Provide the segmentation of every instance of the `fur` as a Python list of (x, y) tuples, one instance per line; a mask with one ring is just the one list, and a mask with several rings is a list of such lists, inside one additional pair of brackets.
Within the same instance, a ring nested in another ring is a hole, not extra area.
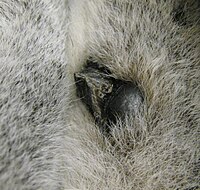
[[(198, 0), (123, 0), (33, 0), (25, 1), (0, 0), (0, 7), (0, 142), (0, 189), (6, 190), (15, 189), (98, 189), (120, 190), (125, 189), (148, 190), (168, 189), (177, 190), (196, 189), (200, 188), (200, 134), (200, 87), (199, 83), (200, 79), (200, 8)], [(112, 127), (111, 136), (105, 137), (99, 130), (90, 114), (76, 95), (73, 74), (81, 70), (88, 58), (108, 67), (115, 78), (137, 83), (144, 93), (145, 98), (143, 111), (138, 111), (136, 118), (128, 118), (124, 121), (120, 121)]]
[(66, 71), (67, 59), (65, 53), (65, 43), (66, 39), (65, 30), (65, 12), (63, 11), (64, 1), (39, 1), (41, 0), (21, 1), (1, 0), (0, 3), (0, 105), (0, 190), (7, 190), (40, 189), (62, 189), (62, 161), (64, 134), (66, 130), (66, 122), (64, 117), (67, 106), (69, 89), (68, 91), (69, 82), (66, 78)]

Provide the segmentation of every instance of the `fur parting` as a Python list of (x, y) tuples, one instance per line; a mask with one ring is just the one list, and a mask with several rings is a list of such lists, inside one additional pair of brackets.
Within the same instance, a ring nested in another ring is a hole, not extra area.
[[(81, 8), (78, 5), (80, 1), (76, 1), (76, 8), (81, 11), (80, 17), (85, 26), (78, 30), (83, 35), (85, 51), (81, 45), (75, 45), (74, 50), (78, 56), (76, 60), (81, 56), (83, 65), (88, 58), (105, 65), (112, 71), (114, 77), (125, 80), (137, 82), (145, 95), (144, 112), (138, 114), (137, 118), (131, 118), (124, 122), (119, 122), (113, 129), (111, 137), (103, 138), (98, 129), (94, 124), (87, 112), (80, 102), (73, 104), (73, 108), (70, 114), (70, 128), (68, 138), (71, 146), (65, 147), (70, 156), (68, 162), (67, 189), (135, 189), (139, 190), (156, 189), (186, 189), (199, 188), (199, 153), (200, 147), (199, 134), (200, 130), (199, 125), (200, 97), (199, 93), (200, 87), (199, 83), (200, 75), (199, 71), (200, 67), (200, 40), (199, 5), (197, 1), (156, 1), (118, 0), (98, 1), (93, 0), (82, 2)], [(72, 28), (77, 25), (77, 15), (72, 15)], [(75, 61), (73, 65), (75, 71), (80, 70), (80, 63)], [(70, 32), (71, 39), (75, 38), (73, 42), (79, 39)]]

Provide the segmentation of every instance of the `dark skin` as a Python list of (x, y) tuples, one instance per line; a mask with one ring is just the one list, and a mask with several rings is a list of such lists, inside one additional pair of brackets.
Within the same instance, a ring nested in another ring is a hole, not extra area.
[(117, 118), (124, 120), (126, 116), (133, 116), (136, 112), (141, 107), (143, 100), (143, 96), (141, 92), (138, 87), (134, 84), (130, 82), (124, 81), (111, 77), (111, 72), (105, 67), (99, 64), (89, 61), (82, 71), (74, 74), (77, 90), (77, 95), (82, 101), (86, 106), (94, 118), (96, 123), (100, 128), (103, 133), (109, 133), (111, 124), (117, 122)]

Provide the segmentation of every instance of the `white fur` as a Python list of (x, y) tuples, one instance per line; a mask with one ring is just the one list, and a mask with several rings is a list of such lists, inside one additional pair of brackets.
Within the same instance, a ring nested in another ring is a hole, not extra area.
[[(185, 190), (195, 187), (200, 187), (199, 171), (200, 143), (199, 137), (200, 109), (200, 58), (200, 20), (199, 5), (197, 0), (161, 0), (68, 0), (41, 0), (19, 1), (5, 0), (0, 2), (0, 148), (0, 189), (6, 190), (15, 189), (103, 189), (115, 190), (130, 189), (140, 190), (181, 189)], [(136, 82), (145, 94), (144, 110), (138, 113), (136, 118), (129, 118), (125, 121), (120, 121), (112, 128), (111, 137), (103, 137), (86, 108), (76, 96), (73, 76), (74, 72), (80, 71), (88, 58), (92, 59), (110, 68), (115, 78)], [(177, 10), (183, 10), (183, 15), (175, 17)]]

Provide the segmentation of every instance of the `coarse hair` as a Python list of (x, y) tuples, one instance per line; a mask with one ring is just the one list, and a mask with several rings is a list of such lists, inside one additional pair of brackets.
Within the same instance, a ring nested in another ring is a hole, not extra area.
[[(124, 189), (147, 190), (187, 190), (200, 188), (200, 113), (200, 35), (200, 6), (198, 0), (52, 0), (32, 0), (26, 1), (0, 0), (0, 7), (0, 174), (0, 190), (50, 189), (99, 189), (120, 190)], [(129, 116), (124, 120), (118, 119), (117, 123), (112, 125), (109, 137), (102, 134), (86, 107), (76, 95), (76, 88), (73, 75), (84, 67), (88, 59), (105, 66), (110, 70), (114, 78), (135, 83), (139, 86), (144, 95), (143, 109), (139, 110), (134, 117)]]

